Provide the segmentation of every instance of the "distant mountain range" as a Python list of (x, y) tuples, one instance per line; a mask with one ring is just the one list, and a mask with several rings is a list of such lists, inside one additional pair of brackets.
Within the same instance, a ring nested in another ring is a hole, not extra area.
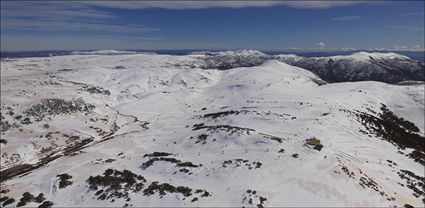
[(323, 80), (327, 82), (366, 81), (378, 81), (392, 84), (405, 81), (425, 81), (425, 63), (423, 52), (353, 52), (342, 51), (340, 52), (315, 52), (291, 54), (281, 53), (274, 51), (265, 53), (255, 50), (219, 51), (170, 50), (127, 50), (123, 51), (109, 50), (100, 50), (96, 51), (41, 51), (19, 52), (1, 52), (2, 59), (7, 58), (38, 57), (44, 57), (70, 55), (113, 55), (136, 54), (156, 54), (179, 55), (189, 55), (197, 57), (201, 62), (200, 67), (206, 69), (217, 69), (224, 70), (239, 67), (247, 67), (258, 66), (270, 60), (277, 60), (295, 66), (306, 69), (317, 75)]
[[(87, 55), (96, 53), (106, 55), (105, 52), (126, 54), (145, 53), (150, 53), (172, 55), (188, 55), (194, 53), (200, 53), (205, 52), (205, 50), (193, 49), (180, 49), (178, 50), (77, 50), (79, 51), (71, 50), (55, 50), (33, 51), (1, 51), (0, 55), (2, 59), (3, 58), (12, 58), (35, 57), (46, 57), (62, 55), (69, 55), (76, 54)], [(357, 52), (362, 52), (362, 50), (354, 51), (305, 51), (301, 50), (297, 51), (291, 50), (260, 50), (261, 52), (269, 55), (290, 54), (295, 54), (299, 56), (306, 57), (322, 57), (327, 56), (346, 55), (350, 55)], [(385, 53), (389, 53), (394, 52), (408, 57), (415, 60), (424, 61), (425, 59), (425, 51), (383, 51), (363, 50), (363, 51), (372, 53), (374, 52)], [(214, 52), (227, 51), (225, 50), (211, 50)]]
[(363, 81), (378, 81), (388, 83), (395, 83), (403, 81), (425, 81), (424, 70), (425, 66), (425, 62), (412, 59), (406, 56), (394, 53), (379, 53), (359, 52), (348, 55), (343, 55), (323, 57), (304, 57), (292, 54), (274, 55), (270, 55), (254, 50), (242, 50), (238, 51), (212, 52), (202, 52), (192, 53), (197, 56), (205, 62), (202, 67), (208, 69), (216, 68), (222, 70), (239, 67), (248, 67), (257, 66), (271, 60), (278, 60), (288, 64), (306, 69), (314, 73), (324, 80), (328, 82)]

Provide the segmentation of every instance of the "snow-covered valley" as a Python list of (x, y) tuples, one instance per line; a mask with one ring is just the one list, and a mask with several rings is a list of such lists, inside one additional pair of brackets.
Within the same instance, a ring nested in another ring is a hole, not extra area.
[(132, 206), (194, 206), (223, 207), (235, 206), (256, 207), (289, 206), (425, 206), (424, 82), (402, 85), (394, 85), (372, 81), (328, 83), (310, 71), (275, 60), (268, 60), (257, 66), (232, 68), (227, 70), (205, 69), (206, 54), (176, 55), (137, 54), (83, 54), (38, 58), (2, 59), (1, 64), (1, 205), (6, 206), (83, 207)]

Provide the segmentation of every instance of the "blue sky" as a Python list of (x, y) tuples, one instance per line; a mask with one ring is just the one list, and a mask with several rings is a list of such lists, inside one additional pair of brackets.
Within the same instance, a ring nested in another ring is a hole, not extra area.
[(316, 1), (155, 1), (61, 1), (57, 2), (47, 1), (7, 1), (1, 0), (1, 51), (38, 50), (74, 50), (107, 49), (241, 49), (245, 48), (267, 50), (332, 50), (367, 49), (415, 50), (424, 50), (424, 1)]

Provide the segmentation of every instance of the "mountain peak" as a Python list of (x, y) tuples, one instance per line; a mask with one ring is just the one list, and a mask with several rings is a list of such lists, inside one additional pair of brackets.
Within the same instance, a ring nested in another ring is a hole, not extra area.
[(411, 59), (406, 56), (391, 52), (387, 53), (375, 52), (356, 52), (358, 53), (354, 53), (348, 57), (351, 57), (357, 59), (368, 59), (372, 58), (377, 59)]

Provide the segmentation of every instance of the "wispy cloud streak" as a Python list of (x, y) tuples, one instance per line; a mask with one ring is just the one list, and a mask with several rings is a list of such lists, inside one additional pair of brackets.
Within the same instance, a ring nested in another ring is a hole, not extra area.
[(340, 17), (335, 17), (330, 20), (336, 21), (340, 21), (344, 22), (349, 21), (355, 21), (360, 20), (363, 18), (360, 16), (344, 16)]
[(11, 2), (5, 2), (1, 1), (1, 29), (7, 31), (23, 31), (27, 30), (34, 31), (58, 31), (93, 32), (102, 32), (106, 33), (110, 32), (115, 33), (143, 33), (159, 31), (161, 29), (135, 24), (113, 24), (110, 22), (116, 18), (114, 14), (101, 11), (92, 6), (80, 3), (81, 2), (53, 2), (49, 1), (43, 2), (27, 2), (23, 1)]

